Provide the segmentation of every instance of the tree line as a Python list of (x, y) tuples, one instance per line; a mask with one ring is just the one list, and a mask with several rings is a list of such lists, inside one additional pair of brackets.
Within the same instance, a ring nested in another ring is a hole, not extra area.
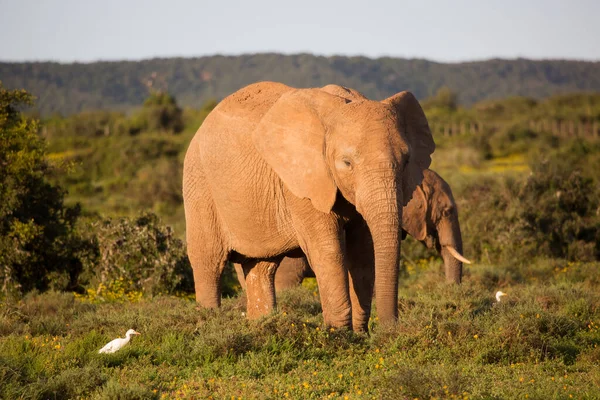
[(198, 108), (209, 99), (220, 99), (246, 85), (261, 80), (279, 81), (296, 87), (318, 87), (333, 83), (351, 87), (374, 99), (382, 99), (403, 90), (410, 90), (421, 100), (433, 95), (444, 85), (458, 93), (457, 100), (460, 104), (468, 106), (483, 100), (517, 96), (541, 98), (560, 93), (600, 90), (600, 63), (592, 62), (557, 60), (495, 59), (486, 61), (459, 63), (440, 63), (419, 59), (349, 57), (337, 56), (328, 57), (305, 54), (288, 55), (269, 53), (234, 56), (219, 55), (195, 58), (159, 58), (151, 60), (60, 64), (54, 62), (0, 63), (0, 78), (8, 89), (23, 88), (38, 97), (36, 107), (41, 116), (56, 114), (69, 115), (83, 111), (102, 109), (106, 110), (127, 111), (142, 104), (147, 95), (149, 86), (169, 92), (177, 98), (182, 107)]

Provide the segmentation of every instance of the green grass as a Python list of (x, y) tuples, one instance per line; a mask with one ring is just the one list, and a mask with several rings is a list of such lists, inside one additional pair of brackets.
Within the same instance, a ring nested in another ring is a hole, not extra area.
[[(325, 328), (314, 285), (308, 284), (279, 296), (279, 312), (253, 323), (242, 316), (245, 306), (244, 295), (224, 300), (221, 310), (199, 310), (190, 298), (160, 297), (132, 302), (94, 302), (66, 293), (30, 294), (21, 300), (2, 303), (0, 318), (0, 397), (10, 399), (81, 398), (106, 399), (187, 398), (397, 398), (402, 399), (449, 398), (492, 399), (525, 398), (539, 399), (600, 398), (600, 268), (600, 264), (538, 260), (525, 267), (472, 266), (467, 269), (464, 284), (459, 287), (444, 285), (440, 271), (441, 265), (434, 261), (419, 261), (405, 271), (399, 294), (400, 322), (394, 327), (379, 326), (376, 316), (371, 322), (372, 333), (368, 336)], [(130, 327), (142, 332), (126, 348), (110, 356), (96, 353), (108, 340), (122, 335)], [(494, 304), (493, 293), (500, 289), (508, 294), (504, 303)]]

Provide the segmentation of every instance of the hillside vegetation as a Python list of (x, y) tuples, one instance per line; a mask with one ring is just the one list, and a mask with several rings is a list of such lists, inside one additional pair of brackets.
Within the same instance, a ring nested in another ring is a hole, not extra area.
[[(466, 256), (475, 262), (466, 267), (462, 286), (445, 285), (440, 257), (409, 237), (403, 244), (399, 299), (400, 321), (395, 327), (380, 326), (375, 309), (368, 336), (326, 327), (323, 322), (315, 280), (278, 297), (278, 312), (253, 323), (244, 319), (245, 297), (228, 268), (222, 282), (226, 298), (222, 310), (198, 310), (194, 302), (191, 269), (186, 256), (181, 191), (181, 166), (188, 142), (216, 103), (208, 100), (199, 108), (182, 107), (179, 98), (157, 89), (145, 91), (143, 105), (127, 114), (117, 111), (89, 111), (66, 117), (55, 116), (36, 121), (21, 112), (33, 98), (22, 90), (6, 90), (0, 85), (0, 165), (5, 173), (0, 176), (0, 398), (30, 399), (263, 398), (413, 399), (444, 398), (491, 399), (520, 398), (549, 399), (596, 399), (600, 382), (600, 186), (600, 95), (586, 92), (541, 98), (517, 97), (481, 101), (467, 107), (459, 105), (460, 94), (445, 87), (422, 101), (437, 143), (431, 166), (451, 184), (458, 206)], [(115, 355), (100, 355), (96, 351), (131, 327), (143, 334)], [(501, 303), (494, 302), (497, 289), (508, 293)]]
[(507, 60), (496, 59), (487, 61), (445, 64), (419, 59), (348, 57), (338, 56), (326, 57), (307, 54), (286, 55), (280, 54), (251, 54), (237, 56), (211, 56), (195, 58), (176, 58), (127, 61), (62, 64), (49, 62), (18, 63), (0, 62), (0, 78), (7, 88), (24, 88), (39, 98), (37, 106), (42, 115), (57, 113), (68, 115), (82, 111), (100, 109), (125, 111), (140, 105), (146, 96), (149, 82), (156, 88), (167, 90), (177, 98), (182, 106), (197, 108), (210, 99), (220, 99), (246, 85), (261, 80), (279, 81), (296, 87), (318, 87), (333, 83), (355, 88), (373, 99), (382, 99), (403, 90), (410, 90), (421, 100), (434, 94), (439, 88), (446, 86), (459, 93), (458, 101), (466, 106), (485, 99), (495, 99), (511, 96), (523, 96), (542, 98), (555, 94), (579, 91), (600, 91), (600, 62), (553, 60), (534, 61), (525, 59)]

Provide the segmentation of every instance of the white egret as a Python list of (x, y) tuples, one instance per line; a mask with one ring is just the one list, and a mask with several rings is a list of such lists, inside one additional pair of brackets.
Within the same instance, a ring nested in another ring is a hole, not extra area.
[(497, 302), (500, 302), (502, 296), (506, 296), (507, 294), (501, 291), (497, 291), (495, 295)]
[(100, 348), (99, 353), (113, 353), (119, 350), (127, 344), (130, 340), (132, 335), (140, 335), (140, 333), (130, 328), (126, 333), (125, 338), (118, 338), (111, 341), (107, 344), (101, 349)]

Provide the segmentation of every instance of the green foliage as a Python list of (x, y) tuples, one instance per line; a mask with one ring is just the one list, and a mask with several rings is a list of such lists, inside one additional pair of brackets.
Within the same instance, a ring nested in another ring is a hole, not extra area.
[(141, 292), (148, 295), (155, 295), (161, 293), (192, 292), (193, 288), (192, 272), (183, 243), (175, 235), (171, 228), (161, 225), (158, 217), (150, 213), (145, 213), (134, 219), (121, 218), (117, 221), (106, 219), (92, 223), (89, 229), (98, 250), (98, 256), (91, 259), (84, 266), (80, 279), (82, 285), (94, 287), (97, 294), (104, 287), (112, 285), (117, 281), (121, 282), (117, 289), (125, 292)]
[(437, 108), (442, 109), (446, 111), (455, 111), (457, 108), (457, 94), (447, 87), (445, 86), (438, 90), (434, 96), (426, 99), (422, 103), (422, 107), (426, 110)]
[[(110, 124), (99, 130), (110, 134), (97, 135), (91, 131), (80, 134), (73, 130), (71, 120), (85, 120), (89, 114), (48, 121), (49, 127), (41, 129), (48, 137), (50, 153), (49, 158), (55, 162), (68, 163), (71, 167), (69, 174), (59, 175), (59, 182), (69, 190), (69, 201), (80, 202), (87, 212), (95, 212), (112, 216), (136, 216), (140, 209), (149, 209), (160, 215), (169, 224), (175, 226), (180, 237), (183, 231), (178, 228), (183, 225), (183, 214), (181, 188), (183, 157), (192, 136), (207, 115), (217, 105), (212, 99), (199, 110), (186, 109), (181, 116), (187, 129), (179, 135), (167, 135), (162, 131), (147, 131), (135, 136), (117, 133)], [(119, 126), (131, 127), (131, 119), (116, 120)], [(96, 122), (91, 121), (87, 126), (94, 127)], [(172, 104), (173, 99), (166, 104)]]
[(458, 93), (458, 102), (466, 106), (485, 99), (497, 99), (516, 95), (542, 99), (554, 94), (578, 91), (600, 91), (600, 71), (595, 62), (548, 60), (492, 60), (477, 62), (444, 64), (420, 59), (378, 58), (332, 56), (328, 57), (306, 54), (286, 55), (269, 53), (234, 56), (211, 56), (185, 59), (176, 58), (81, 64), (61, 64), (48, 62), (24, 63), (0, 62), (0, 75), (8, 88), (25, 88), (40, 97), (39, 110), (45, 116), (58, 112), (69, 115), (83, 111), (101, 109), (130, 110), (142, 104), (147, 95), (147, 75), (160, 77), (162, 88), (168, 88), (184, 107), (199, 108), (202, 103), (212, 98), (221, 99), (242, 87), (257, 81), (278, 81), (297, 87), (319, 87), (333, 83), (358, 89), (370, 98), (383, 99), (404, 90), (411, 90), (420, 100), (430, 96), (446, 85)]
[(507, 126), (487, 136), (487, 144), (495, 156), (500, 157), (508, 156), (512, 154), (526, 153), (531, 146), (531, 143), (535, 141), (538, 138), (539, 134), (531, 130), (520, 125), (514, 125), (510, 126)]
[(533, 241), (535, 248), (530, 252), (560, 258), (588, 261), (593, 260), (600, 260), (600, 217), (597, 212), (600, 208), (600, 192), (596, 183), (590, 178), (583, 177), (579, 171), (562, 168), (558, 165), (547, 162), (532, 166), (533, 174), (527, 181), (518, 197), (523, 204), (520, 216), (524, 224), (524, 233)]
[(189, 137), (188, 133), (177, 136), (150, 133), (136, 136), (103, 136), (80, 141), (75, 137), (67, 137), (50, 141), (51, 158), (63, 162), (70, 162), (73, 166), (72, 171), (60, 177), (61, 184), (69, 189), (69, 199), (80, 202), (85, 210), (111, 216), (136, 216), (140, 209), (148, 209), (160, 214), (171, 225), (177, 221), (181, 225), (183, 213), (181, 189), (183, 154), (186, 148)]
[(46, 161), (46, 147), (44, 141), (37, 136), (37, 121), (24, 118), (19, 111), (20, 106), (32, 104), (32, 96), (23, 91), (9, 91), (0, 86), (0, 165), (2, 169), (0, 176), (0, 274), (1, 293), (5, 294), (18, 291), (43, 290), (51, 287), (59, 289), (74, 288), (75, 279), (89, 250), (89, 243), (81, 239), (75, 230), (75, 224), (80, 213), (79, 207), (69, 207), (64, 205), (64, 190), (54, 183), (52, 177), (56, 170)]
[(513, 96), (503, 99), (498, 99), (483, 101), (474, 105), (474, 108), (478, 114), (487, 119), (498, 118), (503, 118), (508, 116), (512, 116), (526, 114), (532, 111), (538, 104), (537, 100), (527, 97), (517, 96)]
[(467, 254), (489, 262), (527, 263), (532, 258), (540, 256), (562, 258), (581, 261), (600, 260), (600, 194), (597, 181), (585, 176), (584, 172), (558, 159), (552, 159), (542, 162), (536, 162), (531, 165), (531, 175), (522, 179), (486, 177), (471, 183), (462, 191), (462, 198), (460, 202), (461, 224)]
[(99, 110), (87, 111), (65, 117), (55, 116), (45, 119), (41, 132), (44, 137), (50, 140), (61, 140), (77, 138), (81, 142), (88, 138), (94, 138), (106, 136), (136, 135), (143, 132), (180, 133), (184, 127), (183, 112), (176, 102), (175, 98), (167, 93), (159, 92), (151, 92), (141, 108), (137, 110), (129, 117), (120, 112)]
[(125, 115), (121, 113), (98, 110), (99, 111), (88, 111), (72, 115), (67, 118), (63, 118), (58, 116), (44, 120), (42, 129), (42, 133), (46, 139), (51, 140), (67, 137), (76, 137), (81, 139), (113, 135), (122, 135), (128, 133), (129, 128)]
[(142, 109), (136, 113), (131, 117), (129, 131), (132, 135), (144, 131), (156, 131), (163, 132), (178, 133), (183, 130), (182, 110), (178, 106), (174, 97), (164, 92), (157, 91), (151, 93), (149, 97), (144, 101)]

